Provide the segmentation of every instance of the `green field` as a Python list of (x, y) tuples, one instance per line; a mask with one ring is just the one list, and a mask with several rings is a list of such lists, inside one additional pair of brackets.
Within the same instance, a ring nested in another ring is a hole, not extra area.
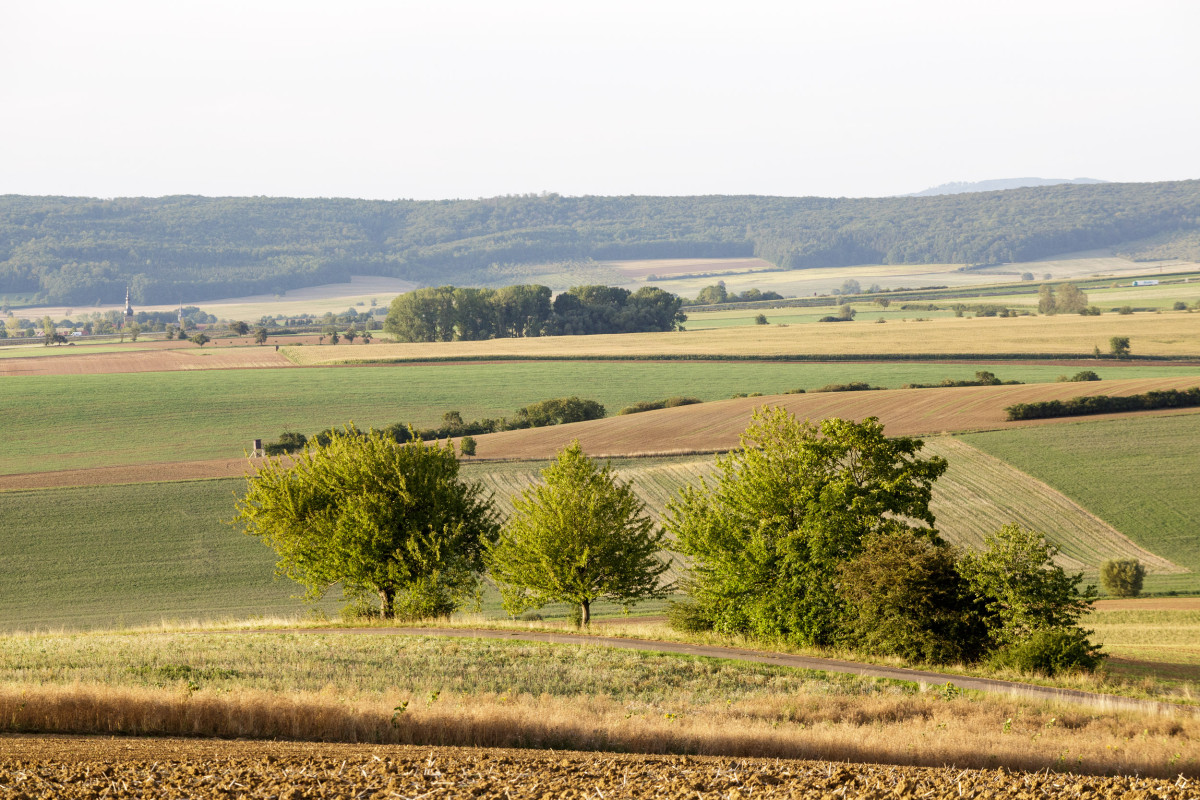
[[(866, 381), (876, 386), (897, 387), (910, 382), (935, 383), (946, 378), (971, 379), (978, 369), (991, 369), (1001, 378), (1042, 383), (1079, 370), (1076, 366), (852, 362), (839, 363), (669, 362), (571, 362), (567, 361), (204, 371), (7, 378), (0, 396), (0, 418), (5, 419), (5, 442), (0, 454), (0, 474), (143, 463), (241, 457), (252, 438), (274, 439), (286, 429), (309, 434), (353, 421), (362, 428), (404, 422), (420, 426), (437, 426), (446, 410), (459, 410), (465, 419), (512, 416), (518, 407), (549, 398), (573, 394), (601, 401), (611, 414), (635, 402), (685, 394), (712, 401), (740, 393), (780, 393), (795, 388), (813, 389), (831, 383)], [(1097, 366), (1093, 367), (1103, 378), (1163, 377), (1196, 374), (1195, 366)]]
[[(1147, 549), (1195, 572), (1200, 572), (1200, 461), (1194, 449), (1200, 433), (1200, 415), (1182, 415), (1068, 423), (967, 435), (963, 440), (1055, 487)], [(1188, 574), (1147, 577), (1146, 591), (1166, 591), (1191, 586), (1194, 576)]]

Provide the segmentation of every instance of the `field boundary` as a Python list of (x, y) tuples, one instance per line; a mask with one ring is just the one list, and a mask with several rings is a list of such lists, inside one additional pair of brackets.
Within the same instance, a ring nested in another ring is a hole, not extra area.
[(578, 634), (469, 628), (441, 628), (398, 627), (394, 628), (337, 628), (247, 629), (228, 632), (239, 634), (263, 633), (427, 636), (520, 641), (559, 644), (589, 645), (630, 650), (722, 659), (909, 682), (927, 685), (945, 685), (948, 690), (969, 690), (1010, 695), (1045, 701), (1071, 703), (1111, 710), (1128, 710), (1167, 715), (1182, 711), (1200, 717), (1200, 707), (1196, 707), (1010, 681), (903, 668), (826, 658), (716, 645), (700, 645), (681, 642)]

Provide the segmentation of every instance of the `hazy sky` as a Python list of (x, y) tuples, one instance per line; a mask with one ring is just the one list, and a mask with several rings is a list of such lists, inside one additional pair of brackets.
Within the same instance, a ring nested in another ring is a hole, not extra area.
[(0, 7), (0, 193), (112, 196), (182, 194), (452, 198), (550, 191), (565, 194), (726, 194), (877, 196), (917, 191), (944, 182), (1027, 176), (1143, 181), (1200, 178), (1200, 3), (1193, 0), (993, 0), (989, 2), (871, 0), (679, 2), (572, 1), (254, 2), (5, 0)]

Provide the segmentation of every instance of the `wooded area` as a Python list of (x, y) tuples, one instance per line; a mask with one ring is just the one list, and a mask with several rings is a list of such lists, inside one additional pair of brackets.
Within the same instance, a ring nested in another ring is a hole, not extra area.
[(37, 301), (79, 304), (120, 301), (128, 284), (135, 303), (176, 303), (268, 292), (347, 280), (350, 275), (387, 275), (430, 285), (448, 283), (498, 286), (513, 281), (494, 267), (570, 260), (756, 256), (788, 269), (868, 263), (958, 263), (981, 265), (1022, 261), (1154, 237), (1155, 257), (1172, 257), (1172, 243), (1189, 247), (1200, 229), (1200, 180), (1159, 183), (1068, 185), (931, 197), (865, 198), (794, 198), (754, 196), (610, 197), (515, 196), (455, 201), (176, 197), (99, 199), (8, 195), (0, 198), (0, 293), (38, 293)]

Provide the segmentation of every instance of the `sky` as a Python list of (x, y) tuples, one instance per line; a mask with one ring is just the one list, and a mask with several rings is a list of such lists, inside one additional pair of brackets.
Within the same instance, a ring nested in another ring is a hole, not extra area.
[(919, 191), (945, 182), (1027, 177), (1152, 181), (1200, 178), (1200, 3), (1190, 0), (990, 0), (824, 0), (820, 2), (593, 0), (258, 1), (8, 0), (0, 12), (0, 194), (142, 196), (178, 194), (441, 199), (552, 192), (567, 195), (763, 194), (793, 196), (885, 196)]

